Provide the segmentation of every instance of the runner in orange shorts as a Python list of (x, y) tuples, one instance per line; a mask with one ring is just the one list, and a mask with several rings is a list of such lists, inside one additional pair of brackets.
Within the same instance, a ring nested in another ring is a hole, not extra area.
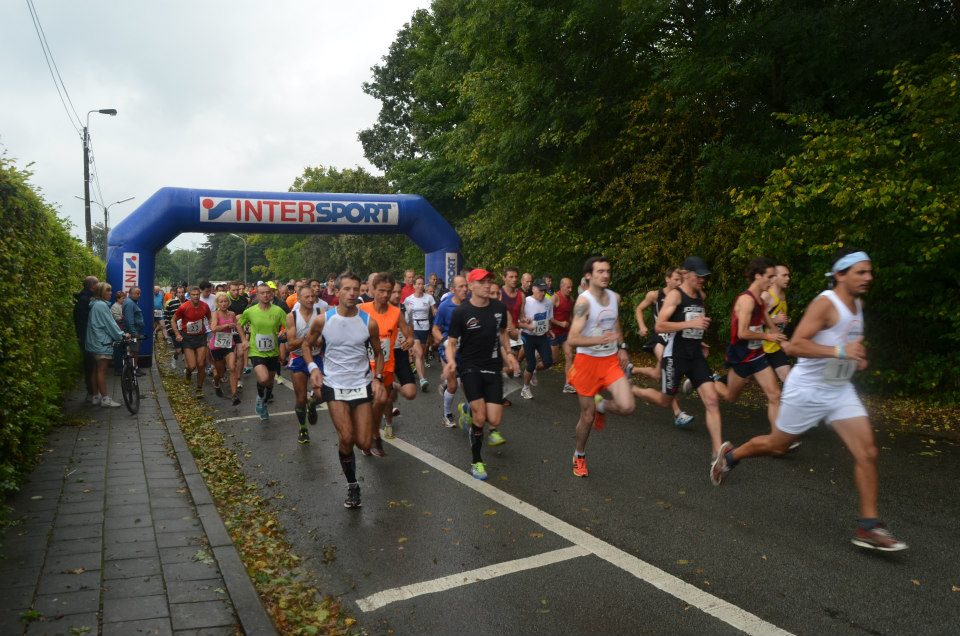
[[(591, 257), (584, 263), (583, 274), (589, 286), (577, 299), (573, 309), (573, 317), (567, 342), (577, 350), (568, 379), (578, 395), (580, 414), (576, 430), (576, 446), (573, 462), (573, 474), (578, 477), (588, 477), (585, 449), (592, 427), (602, 430), (606, 412), (625, 416), (632, 414), (635, 408), (635, 400), (623, 369), (629, 360), (618, 316), (619, 295), (608, 289), (611, 273), (610, 262), (603, 257)], [(599, 395), (601, 390), (608, 390), (613, 398), (605, 400)]]

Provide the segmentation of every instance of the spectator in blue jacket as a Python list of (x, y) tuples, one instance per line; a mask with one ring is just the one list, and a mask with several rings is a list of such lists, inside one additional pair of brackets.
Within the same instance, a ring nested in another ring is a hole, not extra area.
[(106, 376), (106, 369), (113, 357), (114, 343), (123, 338), (124, 333), (117, 324), (111, 312), (109, 302), (112, 296), (112, 286), (105, 282), (99, 282), (96, 287), (90, 303), (90, 309), (85, 342), (86, 351), (92, 355), (96, 361), (95, 388), (96, 392), (92, 400), (92, 404), (107, 407), (117, 407), (121, 404), (113, 400), (107, 395)]

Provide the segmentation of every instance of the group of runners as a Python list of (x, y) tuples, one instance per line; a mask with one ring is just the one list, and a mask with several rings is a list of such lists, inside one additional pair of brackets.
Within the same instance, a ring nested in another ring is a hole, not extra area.
[[(259, 283), (255, 301), (243, 307), (239, 287), (215, 294), (211, 309), (200, 286), (189, 289), (188, 299), (166, 312), (174, 339), (183, 345), (186, 381), (196, 372), (198, 394), (202, 394), (206, 349), (213, 358), (216, 391), (228, 377), (234, 405), (239, 403), (238, 386), (244, 357), (249, 359), (257, 381), (256, 413), (264, 423), (270, 419), (267, 404), (284, 359), (294, 388), (299, 442), (309, 443), (307, 424), (317, 422), (317, 404), (325, 402), (338, 435), (339, 460), (348, 485), (346, 508), (362, 506), (354, 451), (384, 457), (382, 437), (393, 437), (397, 394), (411, 400), (429, 388), (424, 372), (430, 350), (436, 349), (441, 362), (441, 424), (467, 430), (471, 450), (470, 473), (480, 481), (488, 478), (481, 447), (503, 445), (504, 377), (522, 377), (521, 398), (532, 399), (538, 371), (550, 368), (563, 352), (565, 382), (561, 391), (576, 394), (579, 408), (571, 470), (576, 477), (588, 477), (586, 449), (592, 430), (603, 430), (608, 415), (631, 416), (638, 399), (673, 411), (676, 426), (687, 429), (695, 419), (680, 408), (677, 395), (695, 390), (703, 403), (711, 443), (710, 480), (720, 486), (740, 461), (755, 456), (781, 456), (798, 448), (801, 435), (823, 421), (831, 424), (852, 455), (861, 511), (852, 543), (870, 549), (897, 551), (907, 548), (878, 521), (877, 449), (868, 416), (850, 381), (856, 371), (867, 368), (861, 300), (872, 282), (872, 262), (863, 251), (843, 250), (836, 255), (828, 275), (831, 286), (811, 303), (789, 338), (786, 293), (790, 280), (789, 268), (764, 257), (751, 260), (745, 271), (747, 285), (733, 303), (725, 361), (729, 371), (725, 377), (710, 371), (704, 334), (712, 322), (706, 311), (704, 285), (711, 273), (705, 262), (695, 255), (666, 272), (664, 288), (648, 292), (635, 310), (639, 332), (656, 358), (655, 366), (637, 368), (631, 363), (620, 315), (621, 296), (609, 289), (612, 263), (602, 256), (586, 260), (576, 297), (571, 279), (563, 278), (555, 291), (549, 278), (536, 279), (511, 267), (503, 272), (501, 285), (493, 272), (480, 268), (461, 272), (438, 300), (426, 292), (425, 280), (408, 269), (402, 283), (386, 272), (363, 278), (345, 271), (321, 289), (318, 280), (298, 286), (295, 299), (277, 302), (275, 285)], [(752, 377), (766, 396), (770, 432), (737, 446), (723, 439), (720, 400), (734, 402)], [(634, 385), (632, 377), (647, 377), (660, 383), (658, 388)], [(461, 386), (465, 399), (453, 408)], [(337, 292), (321, 300), (323, 289)], [(798, 358), (792, 369), (788, 356)]]

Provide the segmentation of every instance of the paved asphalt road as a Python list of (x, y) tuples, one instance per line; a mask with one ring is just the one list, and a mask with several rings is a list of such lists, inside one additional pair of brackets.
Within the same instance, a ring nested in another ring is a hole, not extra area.
[[(668, 412), (641, 404), (630, 418), (608, 417), (607, 429), (593, 434), (588, 448), (590, 478), (577, 480), (570, 472), (576, 397), (562, 394), (559, 373), (545, 373), (532, 401), (521, 400), (515, 391), (502, 428), (508, 444), (483, 450), (491, 480), (483, 486), (465, 474), (471, 457), (464, 432), (441, 428), (436, 364), (428, 373), (432, 391), (400, 405), (396, 445), (387, 445), (387, 458), (357, 456), (364, 508), (344, 510), (345, 483), (337, 459), (335, 434), (325, 410), (311, 431), (312, 445), (297, 445), (293, 407), (292, 389), (278, 386), (268, 425), (253, 417), (253, 377), (241, 407), (208, 395), (218, 418), (247, 417), (219, 423), (243, 462), (247, 475), (270, 493), (293, 546), (315, 573), (319, 590), (341, 597), (369, 633), (438, 634), (737, 633), (739, 625), (756, 633), (835, 634), (955, 634), (960, 632), (960, 447), (880, 430), (881, 515), (911, 549), (896, 556), (866, 553), (849, 544), (857, 509), (849, 456), (835, 435), (823, 426), (808, 435), (799, 454), (783, 460), (761, 459), (743, 462), (719, 489), (708, 481), (709, 444), (697, 398), (685, 397), (683, 406), (698, 418), (692, 431), (675, 430)], [(767, 428), (763, 409), (724, 405), (725, 438), (739, 443)], [(397, 593), (392, 589), (435, 582)]]

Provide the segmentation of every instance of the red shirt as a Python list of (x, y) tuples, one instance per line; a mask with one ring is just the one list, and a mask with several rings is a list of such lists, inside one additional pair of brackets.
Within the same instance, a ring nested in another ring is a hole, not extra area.
[(177, 309), (174, 315), (174, 320), (183, 322), (181, 330), (184, 335), (202, 335), (206, 333), (206, 327), (203, 320), (209, 321), (211, 314), (209, 307), (206, 303), (201, 300), (197, 306), (193, 305), (192, 301), (186, 301)]
[(520, 312), (523, 305), (524, 294), (518, 287), (513, 296), (508, 295), (505, 287), (501, 289), (501, 300), (506, 306), (508, 311), (512, 317), (514, 326), (517, 327), (519, 322)]
[(406, 299), (408, 297), (414, 294), (415, 290), (413, 286), (406, 284), (402, 286), (400, 297), (400, 304), (402, 305)]
[(572, 300), (559, 292), (555, 295), (559, 299), (554, 308), (554, 314), (553, 318), (555, 321), (568, 323), (567, 327), (552, 326), (552, 330), (555, 336), (559, 337), (568, 334), (569, 330), (569, 324), (571, 316), (573, 304)]

